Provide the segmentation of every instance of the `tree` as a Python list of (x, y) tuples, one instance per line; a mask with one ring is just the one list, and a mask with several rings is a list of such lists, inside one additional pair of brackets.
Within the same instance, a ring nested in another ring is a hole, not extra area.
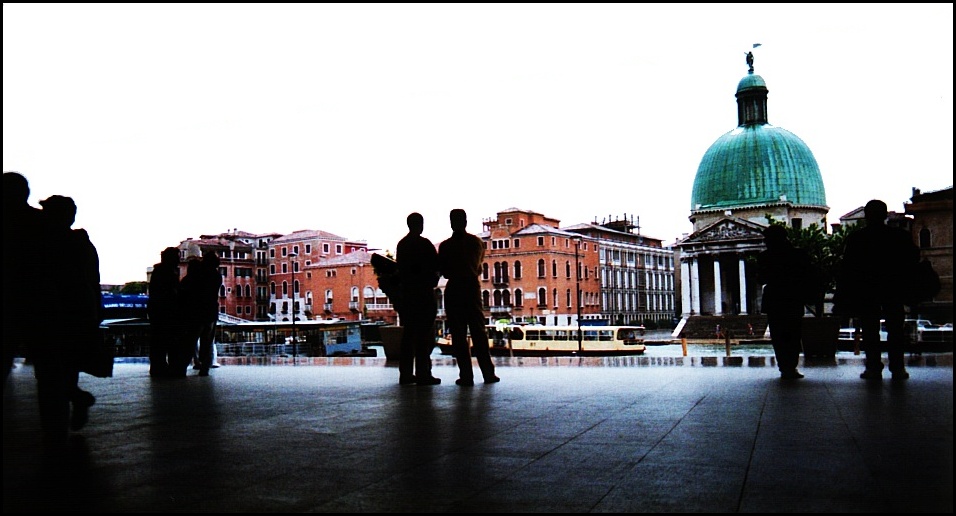
[(146, 294), (148, 290), (148, 283), (144, 281), (135, 281), (126, 283), (119, 288), (117, 293), (122, 294)]

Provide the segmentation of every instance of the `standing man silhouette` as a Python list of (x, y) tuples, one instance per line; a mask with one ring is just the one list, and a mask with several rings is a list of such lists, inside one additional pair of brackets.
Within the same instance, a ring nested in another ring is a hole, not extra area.
[[(471, 357), (473, 352), (486, 384), (501, 381), (495, 374), (495, 369), (490, 357), (489, 346), (481, 300), (479, 277), (484, 255), (484, 247), (482, 241), (476, 236), (466, 231), (467, 219), (465, 211), (461, 209), (453, 209), (450, 213), (450, 224), (454, 234), (440, 244), (438, 253), (440, 273), (448, 280), (445, 292), (445, 303), (448, 324), (451, 332), (453, 349), (460, 372), (456, 384), (462, 386), (474, 386), (474, 375), (471, 363)], [(470, 351), (467, 336), (470, 330), (473, 343)]]
[(763, 231), (767, 249), (757, 256), (757, 281), (764, 286), (762, 300), (762, 311), (767, 314), (772, 346), (774, 350), (779, 371), (783, 379), (799, 379), (805, 377), (797, 370), (802, 344), (802, 321), (804, 313), (803, 283), (806, 279), (811, 264), (809, 256), (804, 250), (793, 246), (789, 240), (786, 228), (781, 225), (771, 225)]
[(149, 373), (151, 377), (160, 378), (171, 376), (181, 377), (185, 375), (179, 366), (183, 359), (180, 353), (183, 329), (179, 295), (180, 283), (179, 249), (175, 247), (168, 247), (161, 252), (161, 261), (154, 266), (149, 281), (149, 295), (147, 307), (151, 336)]
[(865, 354), (865, 370), (859, 377), (868, 380), (882, 379), (883, 364), (881, 359), (880, 318), (885, 319), (886, 325), (889, 368), (894, 381), (906, 380), (909, 376), (905, 369), (904, 358), (905, 335), (903, 330), (905, 318), (904, 306), (910, 273), (919, 262), (919, 251), (908, 232), (899, 228), (887, 226), (885, 222), (888, 214), (887, 204), (879, 200), (871, 200), (864, 207), (865, 227), (847, 236), (843, 263), (844, 289), (838, 290), (838, 308), (861, 319), (862, 343)]
[(440, 276), (438, 269), (438, 254), (432, 242), (421, 235), (423, 231), (423, 216), (418, 213), (411, 213), (407, 218), (408, 234), (399, 241), (396, 250), (396, 259), (401, 293), (399, 311), (403, 328), (399, 360), (400, 384), (436, 385), (441, 383), (440, 379), (432, 376), (431, 353), (435, 345), (434, 325), (437, 313), (437, 304), (434, 291)]
[(3, 172), (3, 356), (6, 378), (12, 369), (15, 357), (29, 352), (28, 345), (34, 338), (36, 330), (44, 328), (45, 323), (43, 311), (36, 308), (47, 302), (48, 280), (42, 265), (45, 227), (41, 210), (28, 204), (30, 190), (27, 177), (15, 172)]

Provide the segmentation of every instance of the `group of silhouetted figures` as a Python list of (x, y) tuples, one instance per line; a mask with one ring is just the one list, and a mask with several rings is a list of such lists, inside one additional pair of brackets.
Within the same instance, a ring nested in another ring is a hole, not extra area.
[[(431, 374), (431, 353), (435, 345), (435, 326), (437, 311), (435, 288), (441, 276), (446, 277), (445, 300), (446, 316), (459, 373), (456, 384), (462, 386), (474, 385), (474, 373), (471, 360), (474, 355), (485, 383), (499, 382), (490, 354), (488, 338), (486, 333), (479, 277), (484, 257), (484, 246), (480, 238), (466, 231), (467, 217), (464, 210), (455, 209), (450, 212), (451, 236), (440, 244), (437, 250), (431, 241), (421, 236), (425, 222), (419, 213), (411, 213), (406, 220), (409, 231), (399, 242), (396, 249), (398, 295), (392, 300), (398, 312), (403, 329), (399, 362), (399, 383), (403, 385), (436, 385), (441, 381)], [(470, 332), (472, 342), (467, 338)]]
[(220, 258), (213, 252), (207, 252), (201, 257), (192, 257), (187, 261), (186, 274), (180, 279), (180, 257), (178, 247), (169, 247), (161, 252), (161, 261), (154, 266), (149, 280), (149, 298), (147, 308), (151, 333), (149, 374), (155, 378), (181, 378), (186, 376), (191, 363), (199, 370), (199, 376), (207, 376), (214, 365), (214, 340), (219, 314), (219, 296), (223, 281), (220, 269)]
[[(72, 197), (54, 195), (39, 202), (42, 210), (29, 205), (29, 185), (26, 177), (14, 172), (5, 172), (3, 176), (3, 276), (3, 336), (3, 351), (7, 377), (12, 369), (14, 358), (21, 355), (34, 364), (40, 417), (45, 442), (54, 448), (66, 443), (69, 430), (79, 430), (87, 423), (89, 407), (96, 401), (93, 395), (78, 387), (79, 372), (91, 372), (91, 361), (103, 344), (99, 331), (102, 311), (98, 254), (86, 231), (72, 228), (77, 209)], [(111, 375), (112, 356), (108, 357), (107, 372), (96, 370), (97, 375)]]
[[(29, 205), (29, 186), (26, 178), (16, 172), (4, 172), (4, 238), (4, 358), (8, 377), (15, 357), (21, 355), (34, 364), (41, 422), (45, 440), (55, 445), (64, 443), (70, 430), (84, 427), (95, 396), (77, 387), (80, 371), (105, 377), (111, 374), (112, 356), (106, 373), (89, 365), (102, 341), (99, 331), (102, 313), (98, 254), (85, 229), (73, 229), (77, 207), (70, 197), (55, 195), (41, 201), (42, 210)], [(475, 382), (471, 359), (475, 357), (485, 383), (499, 382), (489, 351), (479, 278), (485, 251), (481, 239), (466, 231), (467, 218), (463, 209), (450, 210), (451, 235), (436, 248), (423, 234), (424, 220), (418, 212), (407, 216), (408, 233), (396, 246), (397, 289), (393, 300), (403, 327), (399, 365), (399, 384), (434, 385), (441, 381), (432, 375), (431, 353), (434, 348), (437, 305), (435, 289), (441, 276), (446, 278), (445, 298), (446, 318), (460, 375), (455, 384), (471, 387)], [(908, 379), (903, 360), (905, 304), (913, 305), (910, 273), (919, 264), (919, 251), (906, 231), (885, 225), (887, 206), (875, 199), (864, 206), (866, 226), (848, 236), (835, 302), (839, 313), (859, 318), (866, 358), (863, 379), (879, 379), (882, 375), (880, 320), (886, 320), (889, 367), (893, 380)], [(214, 365), (214, 338), (219, 315), (218, 297), (223, 283), (219, 258), (214, 252), (187, 259), (186, 274), (180, 279), (180, 249), (173, 247), (164, 249), (150, 276), (148, 310), (151, 331), (150, 376), (158, 378), (185, 378), (190, 362), (206, 377)], [(758, 282), (764, 286), (762, 310), (767, 314), (771, 339), (782, 378), (803, 378), (797, 367), (801, 346), (801, 329), (812, 268), (807, 252), (790, 244), (786, 227), (773, 223), (764, 232), (766, 248), (757, 258)]]
[[(917, 305), (933, 293), (921, 292), (917, 274), (920, 267), (920, 253), (910, 234), (904, 230), (886, 225), (887, 205), (881, 200), (871, 200), (864, 206), (865, 226), (847, 235), (842, 263), (837, 277), (834, 311), (841, 315), (857, 318), (862, 334), (862, 347), (865, 353), (865, 369), (860, 375), (862, 379), (877, 380), (882, 378), (882, 346), (880, 338), (881, 318), (886, 323), (888, 364), (893, 381), (909, 379), (904, 362), (904, 347), (906, 340), (904, 332), (905, 307)], [(802, 343), (802, 325), (806, 304), (815, 296), (822, 296), (810, 257), (806, 251), (791, 244), (786, 227), (779, 224), (773, 224), (764, 230), (766, 249), (757, 257), (758, 282), (764, 285), (762, 311), (767, 314), (771, 340), (781, 377), (787, 379), (804, 378), (797, 368)]]

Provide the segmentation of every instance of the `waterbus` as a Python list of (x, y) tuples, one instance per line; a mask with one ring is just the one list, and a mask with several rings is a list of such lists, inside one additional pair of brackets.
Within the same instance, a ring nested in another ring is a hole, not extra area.
[[(495, 356), (608, 356), (641, 355), (647, 350), (644, 343), (645, 327), (639, 325), (623, 326), (562, 326), (528, 325), (496, 325), (486, 327), (490, 344), (490, 353)], [(453, 354), (450, 342), (438, 342), (443, 354)]]
[[(363, 350), (360, 321), (324, 320), (296, 321), (294, 327), (291, 322), (251, 321), (240, 320), (221, 314), (216, 330), (215, 343), (218, 356), (276, 355), (281, 356), (310, 356), (317, 357), (328, 356), (361, 355)], [(144, 318), (106, 319), (100, 325), (105, 337), (116, 344), (115, 356), (148, 356), (150, 336), (148, 319)]]
[(254, 322), (246, 321), (233, 324), (218, 324), (216, 337), (219, 356), (274, 355), (292, 355), (317, 357), (330, 356), (357, 355), (362, 352), (361, 323), (357, 321), (334, 320), (317, 320), (297, 321), (294, 325), (290, 322)]

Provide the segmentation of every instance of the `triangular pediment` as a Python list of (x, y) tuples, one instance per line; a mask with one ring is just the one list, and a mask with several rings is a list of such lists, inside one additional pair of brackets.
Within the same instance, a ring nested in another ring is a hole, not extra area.
[(696, 232), (693, 233), (679, 243), (678, 246), (701, 244), (708, 244), (720, 242), (738, 242), (763, 241), (762, 231), (767, 227), (739, 218), (722, 218)]

